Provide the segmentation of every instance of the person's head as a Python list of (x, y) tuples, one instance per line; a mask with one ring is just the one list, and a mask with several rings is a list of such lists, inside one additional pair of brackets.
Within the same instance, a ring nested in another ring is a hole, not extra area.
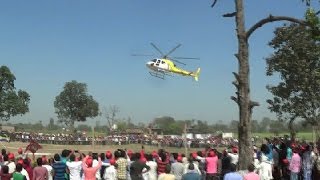
[(135, 153), (134, 156), (134, 160), (139, 160), (141, 158), (141, 154), (139, 153)]
[(75, 161), (75, 157), (76, 158), (75, 154), (71, 154), (69, 158), (71, 162)]
[(92, 167), (93, 163), (93, 161), (92, 157), (89, 157), (86, 161), (86, 163), (88, 167)]
[(60, 155), (56, 153), (54, 156), (54, 160), (56, 161), (60, 161)]
[(194, 169), (194, 164), (193, 163), (189, 163), (188, 169), (190, 170), (194, 170), (195, 168)]
[(268, 146), (266, 144), (262, 144), (261, 147), (261, 152), (263, 152), (265, 154), (269, 154), (270, 151)]
[(40, 157), (38, 158), (37, 159), (37, 164), (38, 166), (42, 166), (42, 158)]
[(112, 153), (110, 151), (106, 151), (106, 154), (105, 155), (107, 159), (111, 159), (112, 157)]
[(232, 163), (231, 163), (230, 167), (230, 171), (233, 172), (237, 171), (236, 170), (236, 165)]
[(64, 149), (61, 154), (62, 155), (60, 156), (65, 158), (69, 156), (70, 152), (70, 150)]
[(9, 172), (9, 167), (7, 165), (3, 165), (1, 169), (1, 170), (4, 174), (8, 174)]
[(21, 172), (23, 167), (22, 164), (18, 163), (16, 165), (16, 170), (17, 172)]
[(153, 161), (153, 158), (151, 154), (146, 154), (146, 157), (147, 161)]
[(170, 164), (167, 164), (165, 168), (165, 173), (168, 174), (171, 172), (171, 168)]
[(251, 172), (253, 172), (255, 170), (255, 166), (252, 164), (251, 163), (248, 167), (248, 171)]
[(92, 156), (93, 159), (98, 160), (98, 153), (93, 153)]
[(1, 152), (2, 155), (4, 156), (6, 153), (6, 149), (2, 149)]
[(121, 155), (119, 151), (115, 151), (114, 154), (114, 155), (116, 159), (120, 158)]
[(107, 158), (106, 157), (105, 153), (101, 153), (100, 155), (101, 161), (103, 161)]

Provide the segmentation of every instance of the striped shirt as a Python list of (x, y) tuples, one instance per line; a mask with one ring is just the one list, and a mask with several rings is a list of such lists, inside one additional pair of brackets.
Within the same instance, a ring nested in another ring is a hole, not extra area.
[(57, 180), (65, 180), (66, 166), (67, 168), (66, 164), (60, 161), (59, 161), (57, 162), (56, 162), (52, 165), (54, 173), (54, 179)]

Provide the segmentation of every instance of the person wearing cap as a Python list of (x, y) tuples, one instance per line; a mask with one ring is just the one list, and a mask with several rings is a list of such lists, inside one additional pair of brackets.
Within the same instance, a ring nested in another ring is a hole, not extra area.
[(8, 157), (8, 161), (7, 161), (3, 164), (6, 165), (9, 167), (9, 173), (13, 173), (15, 171), (16, 167), (15, 161), (15, 157), (13, 153), (9, 153), (7, 157)]
[(228, 155), (231, 159), (231, 163), (236, 165), (237, 168), (238, 164), (239, 157), (238, 153), (238, 149), (235, 147), (234, 147), (230, 150), (232, 151), (228, 153)]
[(104, 180), (117, 180), (117, 173), (115, 159), (110, 159), (109, 162), (109, 166), (107, 166), (104, 173), (103, 172), (104, 176)]
[(181, 180), (182, 178), (182, 176), (184, 172), (184, 165), (182, 163), (182, 156), (177, 154), (175, 156), (174, 154), (175, 161), (176, 162), (172, 163), (171, 168), (171, 172), (175, 177), (176, 180)]
[(300, 173), (301, 167), (301, 158), (299, 154), (298, 153), (298, 149), (296, 148), (293, 149), (293, 154), (291, 158), (289, 166), (289, 170), (291, 171), (290, 176), (290, 180), (298, 180), (298, 174)]
[(207, 179), (217, 179), (218, 175), (217, 173), (218, 171), (218, 157), (214, 151), (212, 150), (210, 151), (209, 152), (208, 157), (205, 158), (206, 162), (206, 173)]
[(170, 164), (167, 164), (165, 170), (165, 172), (159, 175), (158, 180), (174, 180), (176, 179), (174, 174), (171, 174), (171, 169)]
[(97, 166), (93, 166), (93, 158), (91, 156), (87, 155), (83, 160), (82, 163), (82, 167), (84, 175), (85, 178), (83, 179), (88, 180), (96, 180), (96, 173), (100, 168), (102, 164), (101, 159), (102, 158), (98, 157), (98, 164)]
[(150, 170), (150, 167), (145, 164), (145, 162), (142, 162), (140, 158), (141, 158), (141, 154), (139, 153), (135, 153), (133, 156), (133, 160), (134, 160), (132, 164), (130, 166), (130, 176), (132, 180), (143, 180), (143, 178), (142, 174)]
[(46, 155), (42, 156), (42, 166), (46, 168), (48, 172), (48, 180), (53, 180), (52, 173), (53, 168), (51, 167), (53, 166), (49, 165), (49, 162), (46, 156), (44, 156)]

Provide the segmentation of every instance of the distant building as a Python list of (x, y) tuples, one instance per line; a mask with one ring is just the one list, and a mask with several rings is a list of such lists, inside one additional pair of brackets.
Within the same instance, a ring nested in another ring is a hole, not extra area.
[(0, 127), (2, 131), (15, 132), (16, 129), (15, 126), (1, 125)]

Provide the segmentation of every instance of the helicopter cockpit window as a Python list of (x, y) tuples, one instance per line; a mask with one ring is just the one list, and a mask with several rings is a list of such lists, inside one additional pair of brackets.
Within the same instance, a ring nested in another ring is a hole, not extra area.
[(151, 61), (155, 63), (157, 59), (154, 59)]
[(163, 62), (162, 60), (161, 64), (165, 64), (164, 60)]
[(157, 61), (158, 65), (160, 62), (159, 58)]

